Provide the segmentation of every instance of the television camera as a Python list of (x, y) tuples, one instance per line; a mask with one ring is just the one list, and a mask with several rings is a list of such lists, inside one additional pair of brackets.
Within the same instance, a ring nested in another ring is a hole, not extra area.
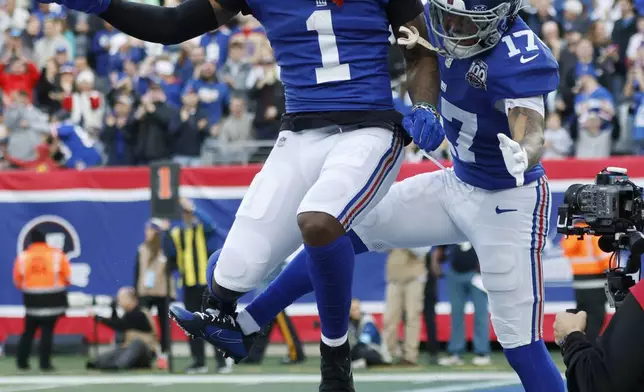
[[(605, 289), (608, 301), (612, 307), (618, 308), (635, 282), (630, 275), (640, 271), (641, 257), (644, 252), (644, 208), (643, 189), (630, 181), (625, 168), (607, 167), (597, 175), (595, 184), (573, 184), (565, 191), (563, 204), (558, 207), (557, 232), (566, 235), (574, 235), (582, 239), (584, 235), (600, 236), (599, 246), (604, 252), (613, 253), (610, 268), (606, 271), (607, 279)], [(622, 268), (619, 259), (620, 251), (630, 251), (626, 265)]]

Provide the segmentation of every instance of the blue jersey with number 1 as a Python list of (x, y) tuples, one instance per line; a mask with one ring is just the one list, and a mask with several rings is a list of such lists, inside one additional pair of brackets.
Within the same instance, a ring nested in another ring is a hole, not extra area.
[[(507, 171), (496, 134), (503, 133), (511, 138), (505, 107), (505, 99), (542, 97), (555, 90), (559, 84), (558, 64), (551, 52), (528, 27), (523, 20), (517, 18), (498, 44), (490, 50), (472, 58), (461, 60), (440, 59), (441, 91), (439, 107), (454, 162), (455, 174), (464, 182), (483, 189), (494, 190), (516, 187), (516, 181)], [(525, 172), (525, 184), (536, 180), (544, 174), (543, 167), (539, 164)]]
[(253, 15), (262, 23), (273, 48), (276, 60), (280, 68), (280, 77), (285, 87), (287, 113), (320, 111), (389, 110), (393, 108), (388, 68), (389, 24), (386, 7), (391, 0), (353, 0), (337, 1), (339, 5), (330, 0), (245, 0)]

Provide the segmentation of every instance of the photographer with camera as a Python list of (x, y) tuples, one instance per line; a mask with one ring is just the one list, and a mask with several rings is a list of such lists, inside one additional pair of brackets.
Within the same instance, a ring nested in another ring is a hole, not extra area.
[[(644, 202), (642, 189), (629, 180), (624, 168), (607, 168), (597, 175), (596, 185), (572, 185), (565, 193), (564, 203), (559, 207), (557, 231), (562, 234), (578, 236), (581, 241), (585, 235), (601, 236), (597, 244), (604, 252), (615, 252), (610, 261), (617, 259), (616, 266), (608, 269), (605, 290), (608, 301), (617, 310), (602, 336), (593, 341), (585, 335), (587, 315), (584, 311), (571, 310), (558, 314), (554, 323), (555, 341), (561, 348), (566, 368), (566, 375), (569, 392), (616, 391), (622, 392), (641, 391), (644, 386), (644, 337), (641, 332), (644, 327), (644, 280), (636, 284), (630, 275), (639, 272), (644, 251), (644, 236), (642, 232), (644, 225)], [(620, 251), (631, 251), (626, 266), (622, 267), (619, 262)], [(586, 224), (578, 225), (579, 220)]]
[(110, 318), (95, 316), (96, 321), (124, 334), (124, 342), (120, 347), (98, 356), (97, 358), (87, 363), (87, 369), (110, 370), (124, 370), (138, 368), (149, 368), (156, 355), (158, 334), (156, 324), (149, 313), (140, 307), (138, 298), (135, 289), (131, 287), (124, 287), (118, 290), (116, 302), (124, 311), (123, 317), (119, 317), (116, 308), (116, 303), (112, 303), (112, 313)]

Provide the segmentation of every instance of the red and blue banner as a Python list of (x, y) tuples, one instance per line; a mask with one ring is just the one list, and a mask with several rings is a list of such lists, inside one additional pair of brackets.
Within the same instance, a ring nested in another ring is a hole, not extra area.
[[(114, 295), (119, 287), (133, 284), (136, 247), (143, 241), (144, 224), (150, 216), (150, 191), (149, 172), (147, 168), (124, 168), (44, 173), (22, 172), (0, 172), (0, 214), (3, 223), (0, 227), (0, 267), (4, 278), (0, 287), (0, 342), (8, 335), (21, 333), (23, 311), (21, 294), (11, 283), (11, 271), (16, 254), (22, 250), (26, 235), (34, 226), (49, 233), (48, 241), (66, 252), (73, 266), (72, 290), (91, 294)], [(592, 183), (597, 173), (606, 166), (626, 167), (635, 183), (644, 183), (644, 158), (630, 157), (604, 160), (568, 160), (545, 162), (553, 197), (549, 240), (544, 257), (544, 278), (546, 283), (544, 332), (546, 339), (552, 339), (552, 317), (555, 312), (574, 307), (570, 269), (566, 260), (562, 259), (555, 228), (557, 207), (562, 201), (564, 191), (573, 183)], [(252, 178), (260, 170), (257, 166), (182, 169), (180, 196), (192, 198), (201, 209), (213, 217), (218, 233), (209, 247), (220, 247), (233, 221), (235, 212)], [(353, 296), (362, 300), (366, 310), (375, 313), (377, 318), (384, 308), (385, 278), (385, 254), (370, 253), (357, 257)], [(316, 328), (316, 309), (313, 297), (309, 294), (288, 309), (304, 340), (317, 341), (320, 333)], [(91, 324), (84, 309), (70, 310), (65, 318), (59, 322), (56, 333), (84, 333), (91, 339)], [(437, 308), (440, 340), (449, 339), (449, 305), (445, 287), (442, 281), (439, 287), (439, 304)], [(404, 164), (398, 180), (423, 172), (438, 170), (432, 163)], [(100, 328), (100, 340), (105, 341), (111, 336), (108, 330)], [(172, 338), (183, 339), (183, 335), (176, 331)], [(241, 301), (247, 303), (252, 293)]]

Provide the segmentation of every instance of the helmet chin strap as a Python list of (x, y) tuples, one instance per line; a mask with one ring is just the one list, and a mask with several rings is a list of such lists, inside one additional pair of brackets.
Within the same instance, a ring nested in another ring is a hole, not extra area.
[(479, 42), (474, 45), (468, 46), (463, 46), (459, 45), (451, 40), (443, 38), (443, 44), (446, 48), (446, 52), (451, 56), (458, 59), (464, 59), (475, 55), (483, 51), (483, 47), (481, 46)]

